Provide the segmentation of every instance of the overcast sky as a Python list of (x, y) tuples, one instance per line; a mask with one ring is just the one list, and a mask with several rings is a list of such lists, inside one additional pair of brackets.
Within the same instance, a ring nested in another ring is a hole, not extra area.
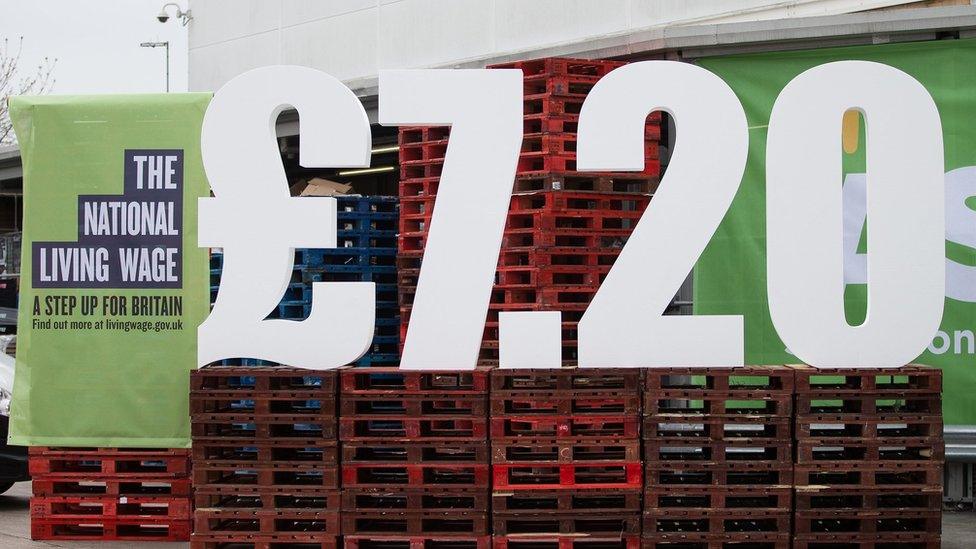
[[(185, 91), (187, 87), (187, 29), (178, 23), (173, 6), (169, 8), (170, 20), (162, 25), (155, 19), (166, 0), (0, 0), (0, 39), (9, 39), (13, 50), (20, 35), (24, 40), (20, 68), (21, 74), (32, 72), (44, 57), (57, 58), (54, 75), (56, 81), (52, 93), (61, 94), (126, 93), (161, 92), (165, 90), (165, 48), (140, 48), (140, 42), (155, 41), (170, 41), (170, 74), (172, 91)], [(186, 9), (187, 0), (180, 0), (179, 4)]]

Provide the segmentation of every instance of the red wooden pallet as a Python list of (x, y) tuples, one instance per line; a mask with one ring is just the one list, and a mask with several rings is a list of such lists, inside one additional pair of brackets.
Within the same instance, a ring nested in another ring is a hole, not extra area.
[(738, 390), (749, 396), (755, 392), (768, 393), (793, 394), (795, 369), (783, 366), (746, 366), (733, 368), (692, 368), (682, 367), (652, 368), (645, 371), (645, 392), (654, 393), (663, 390), (712, 391), (718, 394), (737, 394)]
[(491, 417), (491, 440), (500, 442), (504, 439), (533, 438), (546, 438), (551, 437), (593, 440), (612, 438), (635, 439), (639, 438), (639, 423), (636, 417), (620, 415), (595, 416), (553, 416), (549, 417), (527, 416)]
[(494, 442), (492, 445), (492, 464), (514, 463), (523, 464), (528, 463), (564, 463), (606, 461), (615, 462), (640, 462), (641, 445), (639, 440), (616, 439), (598, 440), (536, 439)]
[(28, 456), (61, 456), (65, 454), (82, 455), (97, 459), (104, 457), (140, 457), (144, 459), (152, 459), (158, 457), (188, 457), (190, 449), (180, 448), (130, 448), (108, 447), (68, 447), (46, 446), (30, 446), (28, 450)]
[(619, 463), (603, 462), (578, 462), (570, 464), (547, 463), (520, 465), (522, 464), (492, 464), (493, 490), (550, 490), (563, 488), (578, 489), (636, 489), (642, 486), (641, 464), (637, 462), (623, 462)]
[(205, 462), (194, 464), (193, 477), (194, 487), (207, 484), (239, 487), (262, 486), (266, 487), (281, 486), (303, 486), (325, 488), (338, 488), (338, 472), (336, 467), (327, 466), (325, 467), (284, 463), (266, 463), (244, 462), (238, 464), (226, 463), (213, 464)]
[(426, 535), (416, 536), (399, 535), (357, 536), (344, 536), (345, 549), (402, 549), (406, 547), (410, 549), (488, 549), (491, 541), (491, 536), (466, 536), (462, 535), (448, 536)]
[[(577, 160), (575, 152), (570, 152), (559, 154), (548, 151), (540, 152), (521, 152), (516, 167), (516, 174), (525, 177), (538, 177), (558, 173), (568, 173), (577, 172)], [(644, 168), (630, 173), (650, 177), (659, 175), (661, 168), (657, 142), (651, 141), (646, 144), (644, 151)], [(525, 105), (529, 108), (539, 107), (551, 109), (556, 108), (576, 108), (575, 101), (550, 98), (537, 98), (529, 100)]]
[(272, 414), (268, 415), (245, 414), (237, 415), (221, 414), (217, 415), (205, 414), (196, 414), (191, 417), (191, 435), (194, 439), (201, 438), (215, 439), (219, 438), (236, 439), (248, 438), (265, 441), (282, 439), (294, 441), (303, 440), (310, 445), (318, 445), (325, 441), (335, 441), (337, 437), (336, 421), (335, 417), (321, 418), (313, 418), (297, 415)]
[(798, 394), (812, 394), (830, 395), (872, 393), (892, 393), (896, 395), (902, 395), (914, 393), (925, 394), (939, 394), (942, 390), (942, 371), (938, 368), (916, 365), (909, 365), (899, 368), (876, 369), (872, 368), (859, 369), (817, 368), (801, 365), (791, 366), (796, 373), (796, 389)]
[(939, 462), (819, 462), (810, 465), (798, 464), (794, 465), (795, 483), (798, 489), (805, 486), (826, 485), (838, 488), (850, 487), (871, 488), (890, 488), (903, 487), (910, 490), (923, 486), (942, 485), (943, 464)]
[(884, 513), (887, 509), (902, 510), (916, 509), (925, 510), (937, 510), (942, 508), (942, 488), (938, 486), (919, 486), (909, 490), (904, 487), (885, 487), (881, 486), (870, 488), (861, 487), (815, 486), (799, 486), (795, 492), (795, 506), (797, 510), (839, 509), (856, 510), (877, 510)]
[(194, 504), (196, 509), (263, 509), (267, 510), (280, 509), (307, 509), (325, 511), (340, 511), (340, 490), (297, 486), (273, 486), (269, 487), (251, 486), (243, 487), (237, 486), (201, 485), (194, 487)]
[(694, 440), (725, 440), (744, 439), (778, 441), (791, 440), (792, 420), (787, 417), (774, 417), (739, 415), (729, 415), (688, 417), (676, 414), (645, 417), (643, 421), (642, 436), (645, 440), (665, 439), (672, 440), (679, 438)]
[(940, 436), (929, 438), (897, 438), (893, 437), (877, 438), (846, 438), (802, 439), (797, 442), (797, 453), (796, 464), (809, 464), (821, 461), (862, 463), (894, 461), (898, 462), (915, 461), (928, 461), (941, 463), (944, 459), (945, 444)]
[(317, 532), (338, 535), (340, 526), (339, 513), (335, 511), (323, 511), (315, 509), (271, 509), (267, 510), (239, 509), (197, 509), (194, 513), (194, 533), (208, 535), (248, 533), (261, 535)]
[(620, 61), (594, 60), (567, 58), (544, 58), (533, 60), (512, 62), (489, 65), (488, 68), (512, 69), (520, 69), (523, 73), (523, 77), (527, 78), (538, 75), (549, 75), (553, 76), (564, 75), (591, 76), (602, 77), (614, 69), (627, 64)]
[(942, 513), (941, 508), (936, 510), (909, 510), (903, 511), (891, 509), (885, 510), (797, 510), (794, 514), (794, 533), (799, 534), (833, 533), (869, 535), (877, 534), (911, 532), (923, 534), (939, 534), (941, 530), (941, 517)]
[(60, 541), (83, 540), (118, 541), (132, 542), (137, 541), (187, 541), (190, 537), (190, 521), (177, 521), (166, 519), (149, 519), (140, 517), (122, 519), (102, 520), (63, 518), (31, 518), (31, 540), (55, 540)]
[(419, 196), (431, 196), (436, 195), (439, 185), (440, 177), (425, 177), (421, 176), (414, 178), (401, 178), (399, 184), (399, 195), (402, 199), (406, 197)]
[[(570, 227), (548, 228), (529, 227), (505, 230), (501, 244), (503, 248), (522, 247), (552, 247), (601, 248), (624, 247), (633, 231), (632, 227), (622, 229), (580, 228)], [(625, 221), (631, 223), (629, 219), (621, 219), (617, 216), (610, 216), (603, 218), (596, 216), (588, 216), (590, 222), (599, 223), (604, 221), (613, 222)], [(504, 285), (496, 284), (496, 290), (504, 288)], [(547, 289), (543, 286), (540, 290)]]
[(648, 416), (659, 415), (713, 416), (720, 415), (745, 415), (790, 417), (792, 412), (792, 395), (788, 393), (766, 393), (758, 391), (752, 392), (723, 393), (709, 390), (686, 390), (669, 389), (646, 393), (644, 401), (644, 414)]
[(191, 517), (190, 499), (186, 496), (180, 497), (131, 496), (113, 497), (66, 496), (32, 497), (30, 501), (30, 513), (32, 520), (50, 518), (88, 520), (108, 520), (138, 518), (166, 519), (188, 521)]
[(636, 512), (604, 512), (599, 515), (579, 515), (574, 512), (563, 514), (548, 512), (536, 512), (521, 511), (513, 513), (492, 512), (492, 530), (495, 535), (517, 536), (556, 535), (613, 535), (640, 534), (641, 526), (640, 514)]
[(689, 509), (706, 510), (710, 509), (749, 510), (770, 510), (791, 511), (792, 489), (787, 486), (753, 486), (749, 485), (737, 486), (718, 486), (700, 487), (675, 485), (661, 488), (656, 487), (646, 490), (644, 494), (644, 509)]
[(487, 408), (487, 397), (483, 395), (439, 395), (434, 394), (424, 396), (420, 395), (400, 396), (350, 396), (342, 398), (340, 414), (343, 418), (350, 417), (373, 416), (405, 417), (462, 416), (468, 415), (478, 417), (485, 417)]
[(643, 516), (643, 535), (659, 533), (699, 533), (720, 534), (746, 532), (761, 532), (778, 533), (790, 531), (791, 514), (789, 510), (746, 510), (724, 509), (690, 510), (670, 509), (645, 509)]
[(34, 476), (55, 474), (62, 478), (71, 477), (90, 479), (107, 476), (120, 478), (131, 477), (142, 479), (173, 478), (187, 475), (189, 470), (189, 458), (185, 452), (178, 456), (142, 454), (127, 455), (125, 454), (101, 455), (84, 452), (59, 451), (30, 455), (28, 462), (29, 473)]
[(605, 536), (595, 535), (588, 536), (566, 535), (541, 535), (537, 536), (493, 536), (493, 549), (640, 549), (642, 539), (638, 536), (632, 536), (609, 535)]
[(342, 493), (342, 512), (363, 511), (371, 512), (386, 511), (434, 511), (439, 512), (462, 511), (472, 511), (487, 512), (489, 508), (489, 494), (483, 489), (446, 489), (442, 488), (406, 489), (384, 487), (367, 489), (345, 489)]
[(416, 126), (400, 126), (399, 131), (398, 140), (401, 145), (419, 142), (443, 140), (449, 138), (450, 131), (450, 127), (444, 126), (426, 126), (422, 127)]
[(562, 368), (560, 369), (496, 369), (491, 372), (491, 391), (493, 396), (503, 394), (514, 396), (518, 393), (561, 393), (567, 391), (574, 395), (582, 395), (588, 392), (594, 392), (598, 394), (613, 393), (636, 393), (640, 385), (641, 370), (628, 368), (601, 368), (597, 369), (581, 368)]
[(753, 461), (734, 461), (722, 463), (712, 462), (668, 462), (645, 462), (646, 487), (657, 489), (695, 487), (727, 486), (731, 488), (746, 486), (789, 487), (793, 485), (793, 463), (784, 463)]
[(532, 247), (528, 248), (506, 249), (500, 252), (498, 266), (531, 266), (538, 267), (563, 265), (568, 266), (586, 266), (595, 267), (612, 265), (621, 252), (619, 248), (590, 249), (568, 248), (553, 248), (543, 249)]
[(285, 439), (267, 440), (198, 437), (193, 440), (193, 462), (231, 462), (235, 463), (248, 462), (288, 462), (298, 464), (321, 465), (330, 465), (334, 466), (338, 464), (338, 443), (333, 441), (318, 441), (314, 444), (309, 444), (310, 441), (299, 440), (295, 441)]
[(402, 417), (388, 417), (381, 415), (360, 415), (352, 417), (344, 417), (339, 420), (339, 440), (361, 442), (370, 441), (379, 442), (393, 440), (416, 441), (484, 440), (487, 436), (487, 420), (483, 417), (473, 417), (469, 415), (412, 418)]
[(537, 215), (542, 214), (574, 216), (605, 215), (616, 215), (622, 218), (639, 219), (651, 198), (649, 194), (634, 193), (630, 194), (587, 191), (575, 191), (566, 190), (558, 192), (549, 191), (517, 193), (513, 194), (509, 206), (509, 219), (521, 215)]
[[(533, 288), (550, 285), (591, 285), (598, 286), (602, 283), (610, 269), (610, 266), (546, 266), (540, 267), (520, 266), (500, 267), (496, 270), (497, 283), (505, 286)], [(412, 285), (416, 286), (415, 277)]]
[(611, 512), (641, 512), (641, 491), (635, 490), (572, 489), (574, 490), (525, 490), (495, 491), (492, 495), (492, 512), (539, 512), (570, 513), (584, 515)]
[(465, 534), (479, 536), (488, 534), (489, 528), (487, 512), (452, 511), (448, 512), (420, 511), (399, 512), (395, 511), (349, 511), (342, 514), (342, 535), (374, 535), (388, 533), (403, 535)]
[(300, 547), (304, 549), (338, 549), (341, 545), (336, 536), (318, 533), (271, 535), (256, 535), (248, 533), (220, 534), (203, 534), (193, 533), (190, 542), (190, 549), (225, 549), (232, 547), (246, 549), (296, 549)]
[[(222, 390), (261, 393), (271, 391), (313, 391), (323, 394), (335, 394), (336, 380), (335, 371), (310, 370), (280, 366), (273, 367), (265, 366), (258, 367), (250, 366), (212, 366), (191, 371), (191, 390), (206, 391)], [(241, 377), (254, 378), (254, 385), (240, 385)]]
[[(556, 115), (532, 114), (523, 116), (523, 135), (527, 136), (535, 134), (577, 134), (579, 115), (574, 114)], [(653, 111), (647, 118), (645, 122), (645, 133), (644, 137), (646, 141), (661, 141), (661, 125), (662, 117), (660, 111)]]
[(549, 94), (567, 97), (574, 97), (585, 98), (600, 77), (595, 75), (570, 75), (537, 74), (525, 76), (523, 80), (523, 95)]
[(99, 496), (190, 496), (191, 483), (189, 478), (154, 479), (150, 480), (111, 478), (102, 478), (95, 480), (83, 480), (76, 477), (60, 477), (56, 475), (47, 475), (32, 479), (33, 495), (38, 496), (80, 496), (84, 497)]
[(363, 367), (343, 369), (341, 373), (341, 392), (342, 396), (365, 395), (430, 395), (436, 393), (442, 395), (487, 394), (487, 377), (488, 369), (482, 368), (467, 371), (407, 370), (396, 368)]
[(416, 465), (425, 463), (442, 464), (488, 464), (488, 444), (484, 441), (445, 441), (443, 442), (360, 443), (345, 443), (342, 449), (342, 465), (369, 464), (409, 464)]
[(655, 160), (645, 161), (645, 168), (643, 172), (612, 173), (582, 173), (573, 171), (560, 173), (548, 172), (527, 172), (517, 173), (513, 189), (517, 193), (544, 191), (577, 191), (640, 194), (651, 194), (659, 187), (660, 164)]

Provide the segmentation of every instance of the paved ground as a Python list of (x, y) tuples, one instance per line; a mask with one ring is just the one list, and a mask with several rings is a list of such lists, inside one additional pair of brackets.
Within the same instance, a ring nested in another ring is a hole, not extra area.
[[(117, 548), (166, 549), (185, 549), (189, 544), (181, 543), (67, 542), (36, 542), (30, 540), (28, 510), (30, 490), (30, 483), (21, 483), (16, 485), (8, 492), (0, 497), (0, 549), (34, 549), (50, 547), (61, 547), (73, 549), (104, 549)], [(971, 549), (976, 539), (976, 512), (945, 512), (943, 522), (943, 549)]]

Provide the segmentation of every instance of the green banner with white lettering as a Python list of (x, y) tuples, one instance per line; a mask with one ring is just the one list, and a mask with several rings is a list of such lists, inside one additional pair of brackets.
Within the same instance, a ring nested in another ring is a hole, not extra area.
[[(945, 149), (946, 193), (946, 296), (943, 322), (930, 347), (915, 361), (944, 369), (944, 420), (949, 425), (976, 425), (976, 289), (976, 123), (976, 40), (948, 40), (731, 56), (701, 60), (699, 64), (722, 77), (735, 92), (745, 108), (749, 129), (749, 154), (741, 187), (730, 209), (695, 268), (695, 314), (744, 314), (747, 364), (797, 363), (779, 338), (771, 322), (766, 297), (765, 224), (765, 173), (766, 131), (773, 102), (786, 84), (801, 72), (818, 65), (839, 60), (863, 60), (883, 63), (904, 71), (924, 85), (934, 99), (941, 115)], [(868, 299), (864, 261), (867, 221), (862, 208), (866, 189), (863, 122), (858, 115), (844, 121), (843, 171), (844, 210), (845, 300), (847, 319), (852, 326), (862, 323)], [(902, 139), (916, 139), (911, 118), (904, 119)]]
[(190, 370), (196, 366), (196, 330), (209, 311), (209, 278), (207, 250), (197, 247), (197, 198), (209, 194), (200, 156), (200, 129), (211, 94), (185, 94), (13, 97), (9, 108), (22, 153), (24, 177), (24, 218), (15, 386), (11, 411), (9, 442), (18, 445), (136, 447), (189, 447), (188, 395)]

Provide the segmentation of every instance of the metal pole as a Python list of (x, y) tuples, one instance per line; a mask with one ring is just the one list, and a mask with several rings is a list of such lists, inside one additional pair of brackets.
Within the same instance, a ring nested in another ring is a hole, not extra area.
[(169, 93), (170, 91), (170, 71), (169, 48), (170, 46), (168, 41), (165, 42), (166, 56), (166, 92)]

